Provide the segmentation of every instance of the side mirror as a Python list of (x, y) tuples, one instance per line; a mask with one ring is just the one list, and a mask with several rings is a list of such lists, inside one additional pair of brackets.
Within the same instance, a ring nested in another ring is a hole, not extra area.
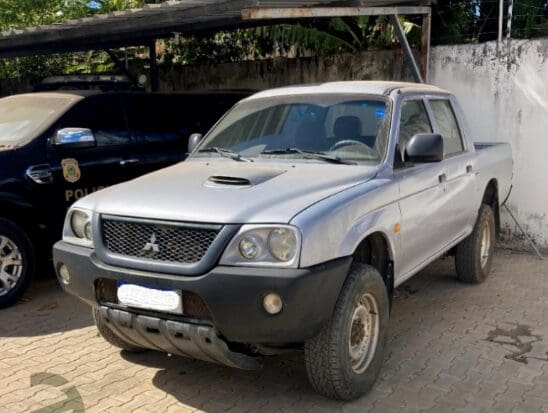
[(421, 133), (413, 136), (406, 145), (405, 154), (405, 161), (416, 163), (420, 163), (439, 162), (443, 160), (444, 154), (444, 148), (442, 135), (434, 134)]
[(65, 149), (84, 148), (90, 148), (96, 146), (96, 141), (95, 137), (93, 133), (90, 129), (84, 128), (66, 128), (58, 130), (56, 134), (54, 140), (54, 146)]
[(201, 141), (203, 137), (203, 135), (199, 133), (193, 133), (195, 134), (191, 134), (188, 143), (188, 154), (191, 154)]

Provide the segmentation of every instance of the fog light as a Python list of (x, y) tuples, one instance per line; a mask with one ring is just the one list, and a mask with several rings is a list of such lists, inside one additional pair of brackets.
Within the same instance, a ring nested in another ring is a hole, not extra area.
[(275, 315), (281, 312), (283, 307), (283, 302), (281, 298), (278, 294), (270, 293), (264, 296), (263, 305), (266, 312), (272, 315)]
[(64, 284), (68, 285), (70, 281), (70, 273), (67, 266), (63, 264), (59, 267), (58, 273), (61, 280)]

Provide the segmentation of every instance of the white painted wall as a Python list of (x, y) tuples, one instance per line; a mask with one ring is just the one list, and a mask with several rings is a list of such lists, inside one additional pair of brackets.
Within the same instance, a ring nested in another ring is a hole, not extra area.
[[(433, 48), (430, 82), (454, 92), (464, 108), (475, 140), (489, 140), (511, 142), (514, 159), (514, 188), (508, 204), (529, 233), (542, 248), (548, 248), (548, 38), (534, 40), (512, 40), (509, 47), (505, 42), (498, 55), (496, 42), (473, 45), (441, 46)], [(503, 219), (506, 240), (520, 240), (519, 230), (506, 214)]]

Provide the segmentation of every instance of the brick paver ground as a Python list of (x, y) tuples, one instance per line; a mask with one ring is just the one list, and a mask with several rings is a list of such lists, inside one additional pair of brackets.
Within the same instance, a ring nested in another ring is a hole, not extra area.
[(16, 306), (0, 312), (0, 412), (55, 411), (163, 412), (218, 411), (243, 412), (416, 412), (424, 411), (441, 412), (548, 412), (548, 263), (529, 256), (498, 252), (490, 278), (480, 286), (462, 285), (455, 280), (451, 259), (437, 262), (398, 289), (391, 320), (391, 329), (386, 359), (381, 378), (370, 394), (350, 404), (327, 400), (315, 394), (307, 382), (301, 354), (268, 359), (262, 371), (248, 372), (152, 352), (136, 355), (121, 352), (98, 337), (87, 307), (59, 290), (54, 279), (37, 281), (24, 301)]

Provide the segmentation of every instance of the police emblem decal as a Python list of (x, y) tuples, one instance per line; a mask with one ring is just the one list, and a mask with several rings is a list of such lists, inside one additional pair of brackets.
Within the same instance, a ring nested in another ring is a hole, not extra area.
[(63, 176), (67, 182), (72, 183), (76, 183), (81, 177), (81, 173), (77, 159), (70, 158), (62, 159), (61, 163), (63, 174)]

